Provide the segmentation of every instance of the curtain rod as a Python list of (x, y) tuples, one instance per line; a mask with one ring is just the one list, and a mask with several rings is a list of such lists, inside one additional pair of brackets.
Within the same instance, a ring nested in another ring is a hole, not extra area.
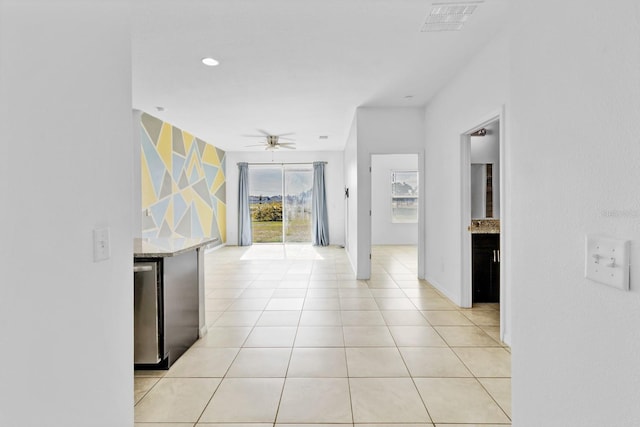
[[(294, 162), (293, 163), (273, 162), (244, 162), (237, 162), (240, 163), (248, 163), (248, 165), (311, 165), (315, 162), (298, 163)], [(327, 161), (323, 161), (319, 163), (328, 164), (328, 162)]]

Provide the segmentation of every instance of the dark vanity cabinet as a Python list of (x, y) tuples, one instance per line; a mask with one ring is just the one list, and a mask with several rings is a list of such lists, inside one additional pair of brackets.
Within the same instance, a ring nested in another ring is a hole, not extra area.
[(500, 293), (500, 234), (472, 234), (472, 281), (473, 303), (499, 303)]

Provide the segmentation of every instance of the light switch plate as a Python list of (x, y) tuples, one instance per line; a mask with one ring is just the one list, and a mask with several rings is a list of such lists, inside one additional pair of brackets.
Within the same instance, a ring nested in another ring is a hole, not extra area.
[(103, 228), (97, 228), (93, 230), (94, 262), (106, 260), (110, 258), (109, 227), (105, 227)]
[(610, 237), (601, 235), (589, 234), (586, 238), (585, 277), (591, 280), (623, 290), (629, 291), (629, 270), (630, 248), (630, 241)]

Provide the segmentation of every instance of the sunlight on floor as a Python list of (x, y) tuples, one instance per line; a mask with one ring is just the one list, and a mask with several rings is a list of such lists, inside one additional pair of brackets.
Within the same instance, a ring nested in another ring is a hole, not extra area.
[(251, 260), (323, 260), (326, 258), (322, 255), (323, 249), (326, 254), (327, 248), (312, 246), (308, 244), (256, 244), (244, 249), (244, 254), (239, 258), (244, 261)]

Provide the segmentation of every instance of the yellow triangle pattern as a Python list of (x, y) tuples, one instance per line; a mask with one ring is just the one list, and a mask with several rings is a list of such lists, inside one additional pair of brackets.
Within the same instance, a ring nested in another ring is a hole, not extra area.
[(224, 174), (221, 169), (219, 169), (217, 174), (211, 187), (211, 192), (214, 194), (223, 183), (224, 183), (225, 179)]
[(221, 237), (222, 243), (226, 243), (226, 205), (219, 200), (217, 201), (218, 205), (217, 215), (216, 219)]
[(211, 235), (211, 224), (213, 217), (213, 211), (205, 202), (200, 199), (195, 199), (194, 202), (200, 224), (203, 231), (204, 235), (209, 236)]
[(162, 126), (157, 145), (157, 151), (159, 155), (163, 161), (167, 169), (170, 171), (172, 170), (172, 126), (165, 122)]
[[(217, 211), (209, 207), (191, 187), (180, 189), (177, 183), (172, 180), (171, 184), (172, 194), (180, 194), (187, 205), (194, 209), (204, 236), (210, 236), (217, 233), (214, 227), (218, 227), (222, 242), (226, 242), (226, 204), (212, 197), (212, 202), (217, 204)], [(205, 176), (203, 164), (213, 165), (219, 169), (209, 190), (214, 194), (225, 183), (225, 175), (222, 169), (222, 162), (215, 147), (207, 144), (201, 154), (197, 149), (180, 172), (184, 172), (189, 179), (195, 170), (199, 180)], [(166, 171), (173, 176), (173, 136), (174, 128), (169, 123), (161, 122), (160, 132), (157, 141), (153, 141), (154, 147), (162, 161)], [(153, 185), (150, 168), (143, 150), (141, 156), (141, 186), (142, 210), (149, 208), (159, 201)], [(175, 205), (172, 197), (169, 203), (164, 218), (158, 219), (161, 223), (166, 221), (171, 227), (175, 226)], [(195, 142), (195, 136), (181, 129), (185, 152), (189, 153)], [(182, 237), (177, 234), (172, 230), (172, 237)]]
[(218, 157), (216, 149), (212, 146), (208, 144), (207, 144), (205, 148), (204, 152), (202, 156), (202, 161), (205, 163), (216, 166), (220, 167), (220, 160)]
[(186, 187), (181, 193), (185, 201), (188, 206), (191, 205), (194, 200), (199, 200), (199, 195), (190, 187)]
[(167, 210), (165, 214), (164, 220), (171, 226), (174, 222), (174, 203), (173, 198), (171, 198)]
[(198, 158), (196, 156), (192, 156), (188, 166), (187, 169), (187, 177), (191, 177), (192, 172), (194, 168), (196, 168), (198, 179), (202, 178), (204, 174), (204, 172)]
[(185, 131), (182, 131), (185, 148), (185, 153), (189, 153), (189, 151), (194, 141), (194, 136), (189, 133)]
[(142, 209), (145, 210), (146, 209), (158, 201), (157, 197), (154, 190), (149, 170), (144, 152), (141, 152), (141, 187)]

